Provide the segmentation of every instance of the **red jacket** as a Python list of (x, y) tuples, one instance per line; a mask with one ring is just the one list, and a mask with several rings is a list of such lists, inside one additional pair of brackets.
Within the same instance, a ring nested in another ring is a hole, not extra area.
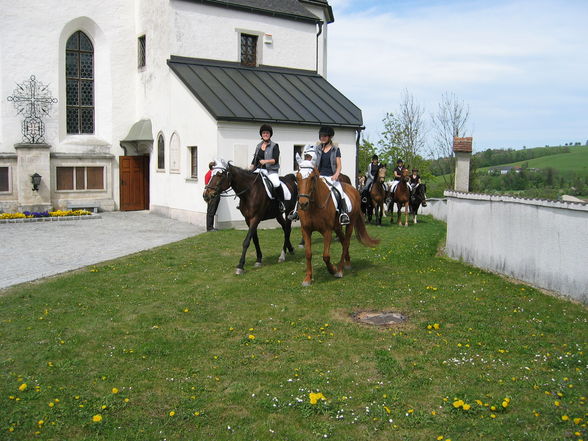
[(204, 181), (205, 185), (208, 185), (209, 181), (210, 181), (211, 177), (212, 170), (210, 170), (205, 174)]

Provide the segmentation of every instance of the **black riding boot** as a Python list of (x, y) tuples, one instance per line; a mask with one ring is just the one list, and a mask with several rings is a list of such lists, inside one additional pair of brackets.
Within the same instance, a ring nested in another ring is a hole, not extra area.
[(341, 196), (339, 208), (340, 213), (339, 217), (339, 221), (341, 225), (346, 225), (350, 224), (350, 220), (349, 216), (347, 212), (348, 210), (345, 199), (344, 198), (342, 194)]
[(278, 202), (278, 206), (281, 213), (284, 213), (285, 211), (284, 196), (284, 192), (282, 187), (281, 185), (277, 187), (274, 187), (274, 193), (275, 197)]

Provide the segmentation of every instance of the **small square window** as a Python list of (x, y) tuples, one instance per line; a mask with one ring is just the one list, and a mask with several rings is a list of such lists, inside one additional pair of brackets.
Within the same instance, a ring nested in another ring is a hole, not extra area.
[(258, 37), (254, 35), (245, 34), (241, 34), (241, 64), (248, 66), (257, 66), (257, 45)]
[(294, 145), (293, 154), (293, 170), (296, 171), (299, 169), (298, 163), (296, 159), (296, 156), (297, 154), (301, 156), (302, 158), (302, 154), (304, 146), (302, 145)]

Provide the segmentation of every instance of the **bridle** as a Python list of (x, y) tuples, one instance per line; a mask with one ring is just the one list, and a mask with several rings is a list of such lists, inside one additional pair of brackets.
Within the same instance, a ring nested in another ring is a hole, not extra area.
[[(211, 189), (213, 190), (222, 197), (238, 197), (242, 195), (248, 191), (259, 177), (259, 173), (256, 173), (255, 179), (251, 185), (247, 186), (241, 191), (238, 193), (233, 194), (229, 194), (229, 191), (232, 190), (231, 181), (231, 174), (230, 170), (226, 167), (222, 166), (215, 166), (212, 170), (221, 170), (214, 175), (222, 175), (221, 179), (219, 179), (217, 185), (211, 187), (210, 182), (205, 187), (205, 189)], [(227, 186), (226, 190), (221, 191), (221, 184), (226, 180), (227, 182)]]
[[(309, 204), (314, 202), (313, 194), (316, 189), (317, 181), (319, 177), (319, 174), (315, 174), (310, 178), (312, 179), (310, 192), (308, 194), (304, 193), (299, 193), (297, 198), (299, 204), (301, 198), (305, 198), (309, 200)], [(330, 189), (327, 193), (326, 199), (322, 206), (317, 206), (320, 210), (325, 208), (331, 193)], [(314, 170), (316, 167), (304, 166), (300, 166), (299, 170), (304, 169)], [(302, 179), (307, 179), (311, 176), (307, 177)]]

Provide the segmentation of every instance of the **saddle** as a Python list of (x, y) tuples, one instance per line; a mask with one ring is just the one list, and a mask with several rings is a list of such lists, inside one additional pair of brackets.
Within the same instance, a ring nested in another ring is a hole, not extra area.
[[(273, 185), (269, 177), (262, 173), (260, 173), (266, 192), (271, 199), (277, 199), (276, 195), (277, 189)], [(280, 185), (284, 196), (284, 200), (287, 201), (291, 199), (291, 192), (287, 185), (283, 181), (280, 177)]]

